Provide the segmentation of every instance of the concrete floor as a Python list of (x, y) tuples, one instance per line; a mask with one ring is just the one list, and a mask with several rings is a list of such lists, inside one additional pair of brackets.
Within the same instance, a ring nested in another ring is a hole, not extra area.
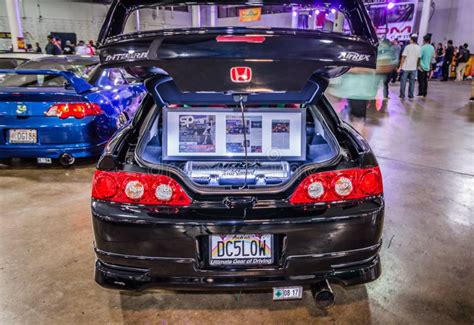
[(0, 170), (0, 324), (90, 324), (97, 323), (120, 324), (163, 324), (224, 323), (228, 324), (313, 323), (389, 323), (473, 324), (474, 320), (474, 105), (466, 103), (470, 93), (470, 84), (431, 82), (429, 98), (400, 102), (393, 87), (388, 107), (370, 111), (367, 121), (356, 125), (369, 140), (378, 157), (383, 173), (387, 206), (382, 253), (383, 276), (371, 284), (350, 289), (335, 288), (337, 305), (327, 312), (316, 310), (308, 292), (302, 301), (272, 302), (270, 293), (253, 293), (203, 294), (157, 291), (134, 294), (102, 289), (93, 282), (93, 266), (92, 233), (89, 209), (90, 186), (94, 165), (84, 165), (69, 169), (41, 167), (22, 162)]

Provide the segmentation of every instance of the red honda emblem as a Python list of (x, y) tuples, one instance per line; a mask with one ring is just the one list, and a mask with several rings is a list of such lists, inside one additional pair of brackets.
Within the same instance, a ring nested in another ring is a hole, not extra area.
[(250, 67), (232, 67), (230, 71), (231, 80), (236, 83), (247, 83), (251, 81), (252, 77), (252, 71)]

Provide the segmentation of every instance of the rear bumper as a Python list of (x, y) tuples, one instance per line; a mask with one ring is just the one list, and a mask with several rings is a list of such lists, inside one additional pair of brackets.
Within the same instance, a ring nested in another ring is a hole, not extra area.
[[(176, 290), (224, 290), (233, 289), (237, 290), (252, 289), (268, 289), (273, 287), (290, 286), (298, 285), (307, 288), (326, 278), (329, 282), (345, 286), (350, 286), (370, 282), (377, 279), (381, 274), (380, 258), (377, 254), (369, 260), (352, 266), (335, 268), (324, 272), (309, 272), (305, 275), (276, 275), (254, 274), (250, 272), (225, 276), (217, 274), (206, 274), (183, 276), (172, 276), (164, 277), (154, 276), (149, 269), (118, 266), (97, 260), (95, 266), (95, 281), (101, 286), (112, 289), (125, 290), (143, 290), (149, 288), (158, 288)], [(162, 261), (161, 265), (167, 268), (182, 264), (177, 261)], [(191, 266), (189, 274), (197, 272)], [(307, 260), (303, 264), (311, 264), (313, 261)]]
[(95, 144), (86, 143), (68, 144), (46, 145), (39, 144), (31, 145), (6, 145), (0, 146), (0, 158), (39, 158), (37, 157), (46, 158), (59, 158), (61, 154), (67, 153), (77, 158), (96, 157), (100, 156), (107, 142), (103, 143)]
[[(70, 154), (77, 158), (94, 157), (100, 156), (111, 134), (115, 131), (115, 127), (104, 114), (97, 116), (89, 116), (82, 119), (69, 118), (62, 120), (52, 117), (45, 117), (33, 116), (23, 119), (19, 119), (15, 117), (5, 117), (0, 124), (0, 158), (58, 158), (61, 154), (66, 153)], [(37, 143), (29, 144), (13, 144), (9, 143), (9, 129), (32, 129), (37, 131)]]
[[(153, 212), (146, 213), (120, 206), (115, 206), (102, 202), (95, 201), (92, 206), (97, 260), (95, 270), (95, 279), (98, 284), (108, 288), (140, 290), (151, 287), (166, 288), (176, 290), (242, 289), (265, 288), (276, 286), (293, 285), (308, 286), (324, 279), (346, 286), (364, 283), (377, 279), (382, 273), (378, 254), (381, 246), (381, 236), (384, 213), (383, 198), (375, 203), (343, 209), (347, 214), (334, 215), (334, 211), (309, 217), (297, 218), (297, 210), (294, 217), (267, 220), (263, 222), (254, 220), (208, 221), (173, 220), (173, 216), (167, 216)], [(207, 241), (210, 234), (226, 234), (229, 233), (264, 233), (273, 234), (282, 240), (282, 244), (275, 252), (276, 262), (270, 266), (239, 268), (212, 268), (207, 264), (208, 254), (206, 248), (202, 243)]]

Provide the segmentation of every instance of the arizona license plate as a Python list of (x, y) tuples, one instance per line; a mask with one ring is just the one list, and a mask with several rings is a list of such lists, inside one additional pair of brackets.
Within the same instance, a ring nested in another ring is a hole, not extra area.
[(213, 266), (238, 265), (267, 265), (273, 263), (273, 235), (269, 234), (233, 234), (231, 235), (214, 235), (210, 236), (210, 258), (209, 263)]
[(301, 286), (294, 286), (290, 287), (279, 287), (273, 288), (273, 300), (285, 300), (298, 299), (302, 299), (303, 291), (303, 287)]
[(10, 129), (9, 132), (9, 143), (15, 144), (32, 143), (37, 143), (37, 130), (33, 129)]

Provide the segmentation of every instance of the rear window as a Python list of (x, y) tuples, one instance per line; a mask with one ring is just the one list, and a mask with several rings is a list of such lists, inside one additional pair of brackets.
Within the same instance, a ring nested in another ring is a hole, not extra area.
[(85, 59), (83, 60), (71, 61), (61, 60), (55, 61), (49, 60), (31, 61), (27, 62), (22, 65), (17, 69), (26, 70), (52, 70), (67, 71), (72, 72), (79, 76), (87, 79), (88, 75), (93, 68), (97, 65), (98, 61)]
[[(75, 60), (68, 60), (58, 57), (57, 59), (53, 60), (28, 61), (16, 69), (21, 70), (55, 70), (72, 72), (88, 81), (90, 79), (89, 74), (97, 64), (97, 61), (93, 59), (87, 58)], [(23, 87), (46, 88), (64, 87), (66, 80), (63, 76), (59, 75), (34, 74), (28, 75), (7, 74), (0, 82), (0, 87)]]
[(23, 63), (27, 61), (27, 60), (18, 59), (12, 58), (0, 58), (0, 69), (13, 69), (17, 67)]
[(53, 88), (64, 87), (66, 80), (62, 76), (58, 75), (46, 75), (42, 74), (30, 75), (20, 75), (12, 74), (6, 76), (3, 81), (0, 82), (0, 87), (22, 87), (45, 88)]
[(280, 28), (314, 30), (339, 33), (350, 34), (351, 30), (349, 25), (342, 12), (330, 7), (277, 5), (247, 6), (249, 5), (190, 5), (188, 6), (160, 7), (147, 7), (139, 9), (129, 16), (124, 30), (125, 34), (136, 32), (151, 31), (180, 28), (201, 27), (237, 27)]

